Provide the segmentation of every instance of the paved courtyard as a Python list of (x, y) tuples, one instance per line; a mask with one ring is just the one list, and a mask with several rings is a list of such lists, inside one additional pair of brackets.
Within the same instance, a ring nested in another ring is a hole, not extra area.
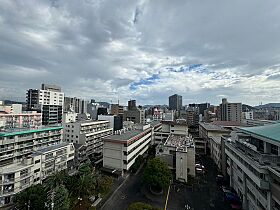
[[(202, 158), (202, 162), (207, 170), (207, 174), (203, 177), (201, 177), (199, 184), (195, 185), (193, 189), (183, 184), (175, 183), (171, 185), (169, 198), (167, 208), (169, 210), (183, 210), (187, 209), (202, 210), (230, 210), (224, 204), (222, 200), (222, 194), (220, 190), (217, 186), (215, 180), (217, 173), (216, 167), (211, 159), (207, 158)], [(163, 209), (165, 202), (166, 194), (159, 196), (155, 196), (151, 195), (141, 183), (141, 172), (137, 175), (131, 175), (117, 192), (111, 196), (105, 204), (101, 209), (104, 210), (126, 210), (131, 203), (138, 201), (148, 203)]]

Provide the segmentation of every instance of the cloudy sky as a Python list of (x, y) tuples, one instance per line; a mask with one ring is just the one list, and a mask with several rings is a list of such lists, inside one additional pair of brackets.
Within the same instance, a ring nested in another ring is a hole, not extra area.
[(241, 102), (253, 105), (270, 102), (280, 102), (280, 0), (237, 0), (233, 1), (215, 0), (208, 1), (196, 0), (93, 0), (23, 0), (0, 0), (0, 99), (24, 100), (26, 88), (39, 88), (41, 83), (59, 84), (67, 96), (74, 96), (88, 99), (93, 98), (97, 100), (126, 103), (127, 99), (136, 99), (141, 104), (166, 104), (169, 95), (177, 93), (182, 95), (184, 104), (192, 102), (209, 102), (218, 104), (223, 96), (234, 102)]

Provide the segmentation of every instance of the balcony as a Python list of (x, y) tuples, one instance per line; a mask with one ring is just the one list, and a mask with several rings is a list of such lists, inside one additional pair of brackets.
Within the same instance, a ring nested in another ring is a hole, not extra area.
[(256, 161), (261, 165), (273, 165), (280, 164), (280, 156), (271, 154), (266, 154), (259, 151), (256, 151), (248, 147), (240, 142), (236, 142), (236, 147), (239, 149), (248, 156), (255, 161)]

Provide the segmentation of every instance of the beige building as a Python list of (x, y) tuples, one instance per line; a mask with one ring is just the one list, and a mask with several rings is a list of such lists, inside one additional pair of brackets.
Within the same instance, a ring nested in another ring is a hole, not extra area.
[(44, 179), (56, 171), (67, 169), (71, 164), (71, 162), (74, 158), (74, 148), (72, 144), (62, 143), (62, 127), (42, 127), (38, 129), (11, 129), (0, 132), (0, 207), (10, 205), (15, 194), (34, 184), (41, 183), (43, 179)]
[(242, 117), (242, 104), (240, 103), (229, 103), (225, 97), (223, 100), (222, 98), (222, 102), (219, 107), (219, 119), (222, 121), (233, 121), (241, 123)]
[(114, 129), (110, 127), (109, 121), (102, 120), (100, 121), (81, 121), (66, 123), (64, 127), (64, 141), (71, 143), (82, 144), (86, 146), (87, 155), (90, 159), (96, 163), (98, 163), (102, 161), (102, 153), (103, 143), (102, 138), (103, 138), (112, 134)]
[(188, 176), (195, 176), (195, 146), (194, 142), (192, 138), (186, 135), (184, 135), (170, 134), (165, 142), (158, 145), (157, 148), (156, 156), (168, 164), (169, 168), (175, 170), (176, 174), (176, 180), (184, 182), (188, 182)]
[(113, 135), (103, 138), (104, 143), (103, 148), (103, 167), (108, 169), (112, 171), (116, 171), (123, 172), (128, 171), (135, 161), (138, 156), (141, 155), (147, 151), (152, 139), (152, 129), (149, 123), (148, 125), (137, 124), (131, 129), (123, 131), (118, 131)]

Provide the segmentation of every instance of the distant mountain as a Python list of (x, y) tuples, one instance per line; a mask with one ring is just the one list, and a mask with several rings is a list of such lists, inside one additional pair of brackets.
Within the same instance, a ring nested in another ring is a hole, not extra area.
[(254, 107), (258, 109), (271, 108), (280, 108), (280, 103), (270, 103), (266, 104), (257, 106)]
[(242, 104), (242, 110), (243, 112), (248, 111), (250, 111), (258, 109), (258, 108), (250, 106), (251, 105)]
[(4, 100), (4, 104), (6, 105), (17, 104), (23, 104), (23, 105), (27, 103), (25, 102), (21, 102), (8, 100)]

